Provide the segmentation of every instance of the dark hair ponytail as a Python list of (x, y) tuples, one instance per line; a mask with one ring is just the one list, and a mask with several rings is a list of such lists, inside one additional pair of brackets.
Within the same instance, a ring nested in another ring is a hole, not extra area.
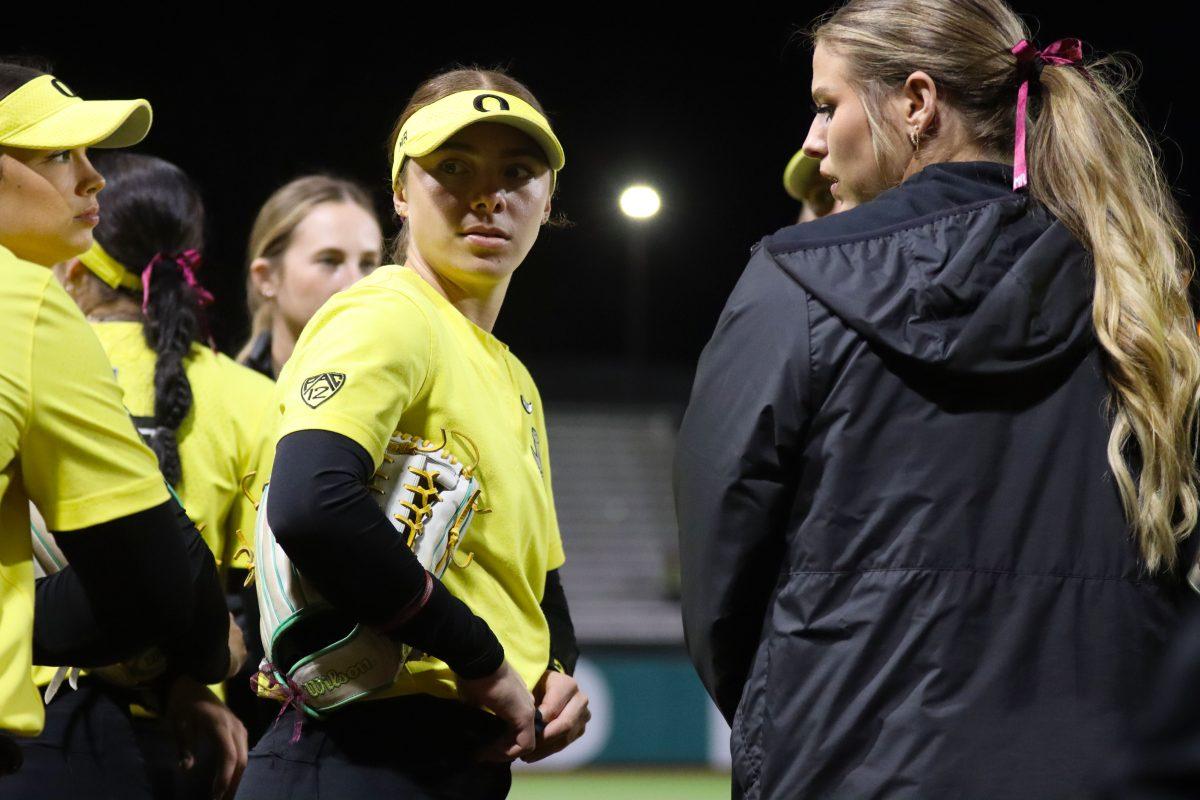
[(193, 395), (183, 362), (199, 332), (199, 310), (194, 289), (184, 278), (181, 266), (169, 258), (163, 258), (155, 264), (146, 306), (143, 333), (147, 345), (156, 352), (154, 379), (154, 416), (156, 424), (148, 443), (158, 458), (161, 470), (170, 484), (178, 484), (182, 476), (176, 433), (192, 406)]
[(137, 273), (152, 265), (144, 310), (143, 334), (147, 345), (157, 354), (154, 376), (154, 418), (138, 427), (150, 430), (146, 441), (156, 455), (165, 479), (174, 486), (183, 478), (176, 433), (191, 409), (193, 398), (191, 387), (184, 368), (184, 359), (201, 332), (201, 297), (185, 276), (183, 254), (203, 246), (204, 209), (197, 189), (179, 168), (159, 158), (123, 152), (100, 153), (94, 161), (106, 180), (104, 214), (94, 236), (114, 259)]

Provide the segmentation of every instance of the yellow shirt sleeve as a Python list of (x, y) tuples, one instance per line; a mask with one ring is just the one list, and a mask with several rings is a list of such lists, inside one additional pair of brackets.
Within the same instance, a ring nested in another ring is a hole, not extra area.
[(28, 495), (43, 513), (48, 529), (59, 531), (76, 530), (120, 518), (164, 503), (169, 497), (154, 454), (141, 442), (122, 403), (122, 395), (101, 345), (74, 303), (48, 272), (48, 281), (34, 325), (30, 374), (30, 413), (19, 451), (22, 476)]
[(282, 418), (274, 442), (295, 431), (317, 429), (339, 433), (362, 445), (375, 464), (380, 464), (387, 444), (403, 412), (421, 392), (436, 356), (430, 322), (417, 304), (395, 288), (358, 285), (331, 298), (308, 323), (279, 380), (276, 397)]

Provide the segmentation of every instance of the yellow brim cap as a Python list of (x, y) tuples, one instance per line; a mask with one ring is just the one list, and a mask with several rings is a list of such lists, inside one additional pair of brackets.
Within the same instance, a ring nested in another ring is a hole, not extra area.
[(86, 101), (73, 94), (62, 82), (50, 75), (43, 75), (28, 82), (0, 100), (0, 145), (33, 149), (62, 149), (82, 147), (118, 148), (137, 144), (147, 135), (152, 123), (152, 109), (145, 99), (125, 100)]
[(485, 89), (478, 89), (454, 93), (419, 109), (406, 122), (401, 131), (393, 154), (392, 181), (394, 186), (405, 158), (422, 157), (433, 152), (458, 131), (478, 122), (489, 122), (509, 125), (529, 135), (544, 152), (550, 169), (556, 173), (565, 165), (565, 155), (561, 144), (543, 115), (521, 98), (502, 92)]
[(813, 182), (819, 174), (820, 161), (804, 154), (802, 150), (796, 152), (792, 157), (785, 168), (783, 176), (783, 185), (789, 196), (798, 201), (803, 201)]

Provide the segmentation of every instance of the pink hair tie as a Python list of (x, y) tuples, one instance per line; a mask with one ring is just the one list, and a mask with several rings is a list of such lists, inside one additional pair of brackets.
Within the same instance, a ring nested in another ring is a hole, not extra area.
[(173, 259), (161, 253), (155, 255), (141, 273), (143, 296), (142, 310), (144, 315), (147, 311), (152, 277), (154, 269), (161, 263), (174, 263), (179, 267), (186, 282), (196, 294), (198, 305), (203, 308), (214, 302), (213, 295), (199, 283), (194, 271), (200, 264), (200, 253), (194, 249), (188, 249)]
[(1012, 48), (1011, 53), (1017, 57), (1018, 73), (1021, 77), (1017, 101), (1014, 155), (1014, 169), (1013, 190), (1017, 191), (1028, 186), (1026, 151), (1026, 120), (1030, 80), (1039, 80), (1042, 68), (1047, 65), (1054, 66), (1078, 64), (1083, 58), (1082, 45), (1079, 39), (1070, 38), (1057, 41), (1040, 51), (1034, 45), (1023, 39)]
[[(202, 309), (214, 302), (214, 296), (196, 279), (195, 270), (199, 268), (201, 261), (200, 253), (194, 249), (189, 249), (172, 258), (161, 253), (155, 255), (141, 273), (143, 293), (142, 312), (147, 316), (152, 277), (155, 269), (161, 264), (173, 263), (179, 267), (185, 281), (195, 294), (197, 305)], [(209, 327), (207, 316), (202, 312), (200, 316), (204, 336), (215, 353), (217, 349)]]

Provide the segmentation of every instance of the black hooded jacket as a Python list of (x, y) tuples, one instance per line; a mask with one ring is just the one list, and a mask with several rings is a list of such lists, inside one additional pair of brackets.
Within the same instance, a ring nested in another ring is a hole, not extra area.
[(1090, 324), (1094, 277), (1089, 255), (1061, 224), (1011, 189), (1011, 167), (978, 162), (934, 165), (863, 206), (836, 216), (784, 229), (757, 246), (702, 356), (679, 439), (675, 477), (683, 575), (683, 609), (688, 648), (704, 683), (733, 727), (734, 791), (750, 798), (1050, 798), (1078, 796), (1123, 737), (1178, 617), (1179, 580), (1146, 576), (1105, 457), (1110, 430), (1102, 358)]

